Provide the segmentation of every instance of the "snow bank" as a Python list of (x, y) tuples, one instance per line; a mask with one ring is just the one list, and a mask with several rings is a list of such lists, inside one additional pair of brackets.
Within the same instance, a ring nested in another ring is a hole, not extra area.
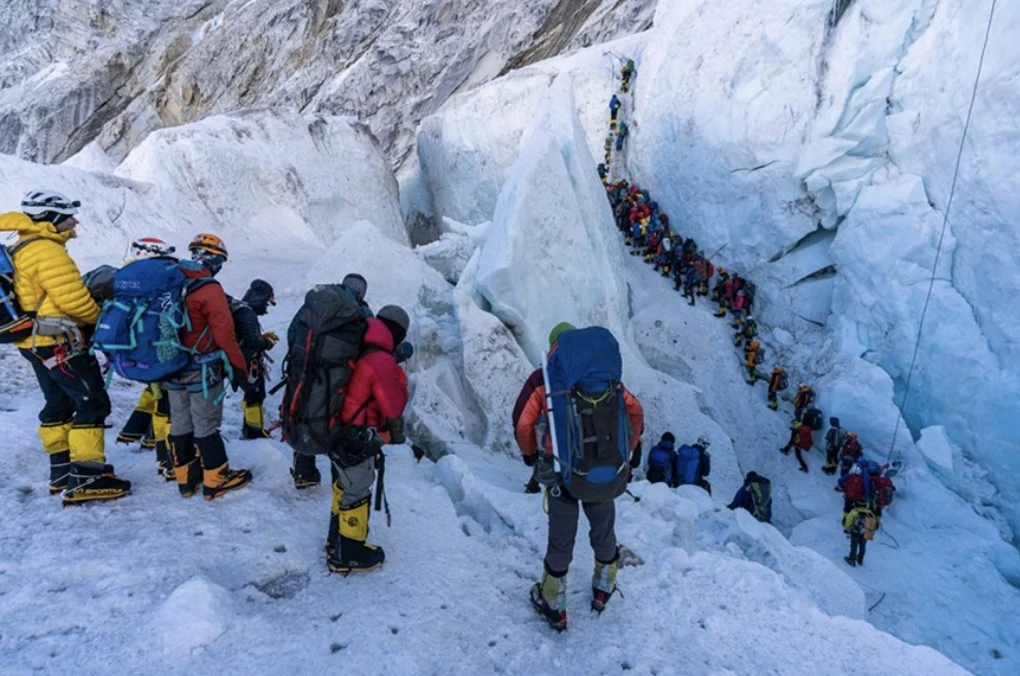
[(153, 184), (176, 207), (168, 213), (179, 224), (220, 232), (229, 240), (241, 240), (254, 251), (279, 254), (296, 246), (315, 247), (332, 244), (343, 230), (358, 220), (368, 220), (394, 241), (406, 244), (408, 240), (400, 213), (396, 181), (367, 128), (338, 117), (304, 116), (285, 110), (254, 110), (209, 118), (197, 123), (151, 133), (119, 166), (116, 174)]
[(172, 653), (197, 654), (200, 649), (213, 643), (228, 630), (232, 613), (230, 596), (228, 591), (201, 576), (197, 576), (175, 588), (156, 613), (153, 624), (159, 632), (166, 650)]

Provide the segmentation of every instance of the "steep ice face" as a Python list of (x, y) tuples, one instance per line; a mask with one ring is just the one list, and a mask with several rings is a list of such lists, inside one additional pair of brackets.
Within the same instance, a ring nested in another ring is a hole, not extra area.
[(482, 249), (476, 287), (495, 315), (516, 329), (522, 344), (534, 363), (548, 347), (546, 337), (552, 327), (565, 320), (579, 326), (603, 325), (621, 336), (627, 312), (626, 287), (622, 278), (617, 233), (598, 178), (589, 169), (594, 163), (576, 116), (569, 75), (563, 75), (555, 82), (533, 127), (526, 133), (519, 156), (499, 196), (486, 243)]
[[(892, 376), (896, 403), (902, 398), (949, 198), (949, 190), (988, 16), (986, 3), (945, 2), (860, 0), (849, 5), (834, 28), (830, 24), (831, 2), (779, 1), (763, 12), (749, 0), (718, 5), (706, 2), (661, 3), (639, 71), (628, 169), (709, 252), (722, 248), (720, 260), (746, 266), (764, 292), (762, 318), (803, 336), (822, 323), (836, 339), (837, 360), (860, 356), (880, 366)], [(941, 424), (969, 456), (988, 468), (1014, 530), (1020, 527), (1020, 452), (1011, 413), (1020, 401), (1020, 324), (1010, 319), (1017, 314), (1018, 231), (1012, 223), (1020, 197), (1008, 184), (1017, 173), (1016, 133), (1018, 53), (1001, 48), (1020, 27), (1020, 6), (1000, 3), (941, 257), (904, 416), (914, 434), (927, 425)], [(829, 367), (814, 358), (822, 342), (808, 338), (808, 351), (789, 346), (789, 360), (816, 367), (818, 377)], [(875, 440), (888, 449), (891, 436)]]

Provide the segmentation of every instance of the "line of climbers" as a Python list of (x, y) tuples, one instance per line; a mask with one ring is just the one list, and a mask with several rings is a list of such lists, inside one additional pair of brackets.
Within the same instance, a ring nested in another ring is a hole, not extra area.
[[(669, 217), (646, 191), (623, 180), (612, 184), (609, 180), (613, 131), (626, 122), (617, 119), (622, 103), (615, 93), (610, 100), (610, 135), (606, 140), (606, 161), (597, 168), (617, 224), (634, 256), (640, 255), (665, 277), (674, 276), (674, 291), (683, 288), (683, 296), (693, 307), (697, 296), (707, 296), (711, 285), (711, 300), (718, 304), (715, 317), (733, 316), (734, 346), (743, 346), (743, 363), (751, 386), (764, 377), (758, 370), (766, 352), (758, 339), (758, 325), (752, 313), (757, 289), (752, 281), (714, 265), (692, 238), (684, 239), (671, 227)], [(837, 418), (831, 417), (832, 428), (827, 432), (825, 473), (834, 475), (838, 466), (842, 474), (835, 490), (844, 492), (844, 529), (851, 539), (851, 553), (845, 558), (850, 565), (862, 565), (866, 545), (879, 525), (882, 509), (891, 503), (894, 490), (891, 479), (896, 470), (864, 459), (856, 433), (843, 431)], [(701, 485), (710, 492), (706, 478), (710, 468), (707, 437), (700, 437), (699, 443), (674, 450), (675, 436), (667, 431), (649, 454), (648, 480), (652, 482), (664, 482), (673, 487), (685, 484)], [(789, 442), (779, 451), (787, 455), (793, 449), (802, 472), (810, 471), (802, 455), (813, 447), (813, 432), (822, 430), (823, 413), (812, 405), (816, 396), (811, 387), (801, 382), (793, 398), (794, 411)], [(771, 485), (768, 479), (750, 471), (730, 507), (744, 507), (762, 521), (771, 520)], [(785, 367), (777, 363), (768, 377), (767, 402), (772, 411), (779, 408), (779, 393), (790, 387)], [(621, 93), (626, 93), (635, 66), (629, 60), (622, 71)], [(618, 140), (616, 151), (622, 150), (622, 139)], [(528, 488), (537, 490), (533, 479)], [(712, 285), (712, 279), (718, 271), (718, 280)], [(621, 136), (627, 135), (626, 127), (622, 127)], [(849, 495), (844, 484), (851, 483)]]
[[(52, 190), (32, 190), (21, 201), (21, 211), (0, 215), (0, 231), (17, 233), (17, 242), (0, 250), (0, 342), (15, 344), (33, 369), (46, 404), (40, 413), (39, 435), (50, 462), (50, 493), (62, 495), (64, 506), (123, 498), (132, 488), (105, 460), (105, 425), (112, 408), (105, 388), (113, 374), (144, 385), (138, 404), (118, 438), (125, 443), (143, 443), (156, 449), (159, 474), (176, 483), (183, 498), (201, 490), (208, 501), (250, 483), (251, 471), (230, 468), (220, 431), (226, 382), (243, 391), (243, 438), (267, 438), (262, 416), (268, 355), (279, 339), (273, 332), (262, 332), (258, 317), (276, 302), (271, 284), (255, 279), (241, 301), (228, 297), (214, 277), (228, 260), (227, 248), (219, 237), (203, 232), (189, 243), (190, 260), (177, 260), (174, 248), (158, 238), (146, 237), (132, 243), (128, 262), (119, 270), (105, 265), (82, 276), (65, 248), (76, 233), (79, 202)], [(352, 273), (339, 284), (322, 285), (311, 290), (289, 326), (284, 373), (280, 428), (294, 452), (294, 485), (300, 489), (319, 482), (314, 455), (327, 454), (331, 465), (333, 498), (326, 542), (326, 563), (331, 572), (348, 573), (376, 568), (385, 560), (383, 550), (367, 543), (372, 485), (376, 484), (376, 511), (385, 504), (382, 445), (406, 443), (402, 418), (407, 399), (407, 380), (399, 361), (412, 356), (413, 348), (405, 341), (410, 323), (407, 313), (397, 306), (385, 306), (375, 317), (365, 302), (365, 278)], [(418, 461), (426, 455), (420, 447), (411, 445)], [(105, 356), (106, 379), (98, 355)]]

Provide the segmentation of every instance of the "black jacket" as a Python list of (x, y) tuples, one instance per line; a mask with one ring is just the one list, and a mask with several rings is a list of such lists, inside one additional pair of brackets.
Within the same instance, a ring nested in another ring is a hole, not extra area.
[(262, 329), (255, 311), (247, 303), (228, 296), (229, 304), (235, 326), (235, 331), (239, 345), (246, 360), (250, 362), (259, 356), (263, 352), (271, 347), (270, 343), (262, 337)]

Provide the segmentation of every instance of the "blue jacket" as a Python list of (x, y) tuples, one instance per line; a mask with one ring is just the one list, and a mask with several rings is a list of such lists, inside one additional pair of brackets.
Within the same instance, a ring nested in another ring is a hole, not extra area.
[(665, 482), (669, 486), (674, 486), (674, 471), (677, 455), (673, 443), (660, 440), (650, 451), (648, 455), (647, 473), (649, 481), (653, 483)]

